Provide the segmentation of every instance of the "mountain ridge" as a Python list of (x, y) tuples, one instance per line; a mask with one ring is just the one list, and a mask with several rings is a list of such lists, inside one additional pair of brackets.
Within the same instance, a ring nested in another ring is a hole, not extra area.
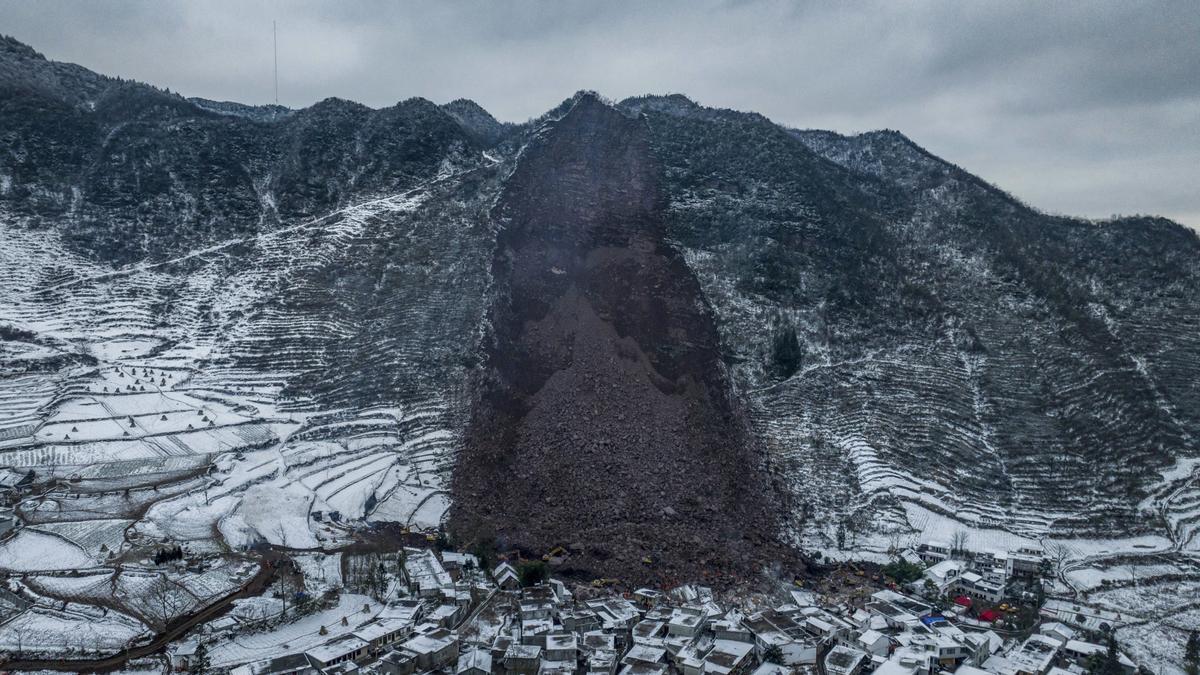
[[(38, 53), (8, 39), (0, 53), (0, 237), (33, 263), (4, 270), (0, 323), (16, 332), (0, 341), (23, 386), (74, 392), (82, 353), (101, 365), (128, 359), (110, 346), (131, 335), (155, 344), (150, 357), (184, 365), (204, 387), (302, 417), (281, 453), (327, 451), (333, 464), (363, 460), (358, 431), (383, 439), (366, 454), (381, 467), (359, 501), (313, 493), (362, 519), (426, 526), (447, 522), (460, 538), (538, 550), (568, 544), (575, 525), (597, 542), (574, 561), (576, 573), (661, 580), (735, 570), (801, 551), (884, 550), (898, 537), (945, 537), (956, 527), (1007, 541), (1098, 537), (1192, 550), (1200, 545), (1200, 388), (1200, 237), (1179, 223), (1146, 216), (1098, 222), (1044, 214), (889, 129), (855, 135), (783, 127), (758, 114), (707, 108), (680, 94), (635, 97), (614, 103), (584, 89), (529, 123), (504, 124), (466, 98), (440, 105), (415, 97), (379, 110), (335, 98), (292, 111), (195, 100), (58, 64), (24, 68)], [(688, 488), (718, 496), (728, 514), (686, 502)], [(13, 413), (22, 424), (46, 424), (48, 405)], [(34, 435), (19, 442), (23, 458), (56, 446)], [(302, 496), (313, 489), (284, 470), (277, 479)], [(589, 382), (621, 394), (588, 393)], [(41, 361), (34, 342), (57, 353)], [(255, 536), (280, 538), (268, 523)]]

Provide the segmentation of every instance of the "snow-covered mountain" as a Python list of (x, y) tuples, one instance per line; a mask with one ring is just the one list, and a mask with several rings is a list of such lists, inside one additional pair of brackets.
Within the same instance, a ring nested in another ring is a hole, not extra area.
[(156, 489), (127, 505), (84, 509), (48, 498), (17, 510), (28, 526), (115, 519), (130, 533), (99, 548), (66, 536), (63, 545), (98, 565), (150, 538), (215, 548), (261, 543), (315, 549), (346, 540), (345, 520), (398, 522), (536, 551), (577, 542), (579, 572), (679, 578), (739, 568), (755, 551), (873, 549), (962, 529), (998, 547), (1049, 537), (1074, 540), (1080, 551), (1200, 549), (1200, 240), (1178, 224), (1148, 216), (1098, 223), (1041, 214), (890, 130), (853, 136), (785, 128), (755, 114), (705, 108), (677, 94), (607, 102), (583, 92), (526, 125), (501, 124), (470, 100), (440, 106), (417, 98), (378, 111), (334, 98), (297, 111), (197, 100), (46, 60), (24, 44), (0, 39), (0, 464), (78, 479), (81, 491)]

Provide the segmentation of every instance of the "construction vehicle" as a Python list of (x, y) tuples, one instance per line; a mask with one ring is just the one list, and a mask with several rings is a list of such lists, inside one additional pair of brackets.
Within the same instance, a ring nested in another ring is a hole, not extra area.
[(646, 565), (652, 565), (654, 561), (651, 557), (647, 556), (646, 556), (642, 558), (642, 563)]
[(603, 588), (614, 585), (619, 581), (613, 578), (598, 578), (591, 581), (591, 585), (596, 588)]

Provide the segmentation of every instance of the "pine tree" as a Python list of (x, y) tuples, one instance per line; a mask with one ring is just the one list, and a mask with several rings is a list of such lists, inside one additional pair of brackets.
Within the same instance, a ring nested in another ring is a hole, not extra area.
[(1200, 675), (1200, 633), (1194, 630), (1190, 632), (1186, 645), (1185, 652), (1185, 668), (1188, 675)]
[(211, 659), (208, 654), (206, 645), (201, 641), (197, 646), (191, 660), (189, 671), (193, 675), (205, 675), (211, 670)]
[(763, 653), (762, 661), (765, 663), (771, 663), (779, 665), (783, 664), (783, 653), (780, 647), (777, 645), (771, 644)]
[(787, 379), (797, 372), (802, 365), (804, 357), (804, 350), (798, 339), (795, 326), (785, 321), (776, 326), (772, 341), (771, 367), (774, 376), (780, 379)]
[(1093, 655), (1095, 659), (1090, 660), (1091, 672), (1101, 675), (1121, 675), (1125, 672), (1120, 661), (1120, 653), (1117, 647), (1115, 636), (1111, 632), (1107, 639), (1107, 649), (1106, 654), (1102, 657), (1098, 654)]

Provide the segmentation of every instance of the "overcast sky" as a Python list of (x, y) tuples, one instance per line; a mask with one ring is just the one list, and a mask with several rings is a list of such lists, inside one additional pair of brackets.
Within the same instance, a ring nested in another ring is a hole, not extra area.
[(761, 0), (474, 2), (232, 2), (0, 0), (0, 31), (26, 42), (53, 59), (75, 62), (103, 73), (142, 80), (192, 96), (260, 103), (273, 101), (271, 21), (278, 19), (279, 102), (297, 108), (333, 95), (380, 107), (417, 95), (440, 102), (471, 97), (502, 120), (520, 121), (544, 112), (579, 89), (594, 89), (613, 99), (644, 93), (682, 92), (706, 105), (758, 111), (783, 124), (852, 133), (879, 128), (896, 128), (927, 148), (1047, 211), (1094, 217), (1138, 213), (1163, 214), (1200, 229), (1200, 1), (1178, 2), (790, 2)]

